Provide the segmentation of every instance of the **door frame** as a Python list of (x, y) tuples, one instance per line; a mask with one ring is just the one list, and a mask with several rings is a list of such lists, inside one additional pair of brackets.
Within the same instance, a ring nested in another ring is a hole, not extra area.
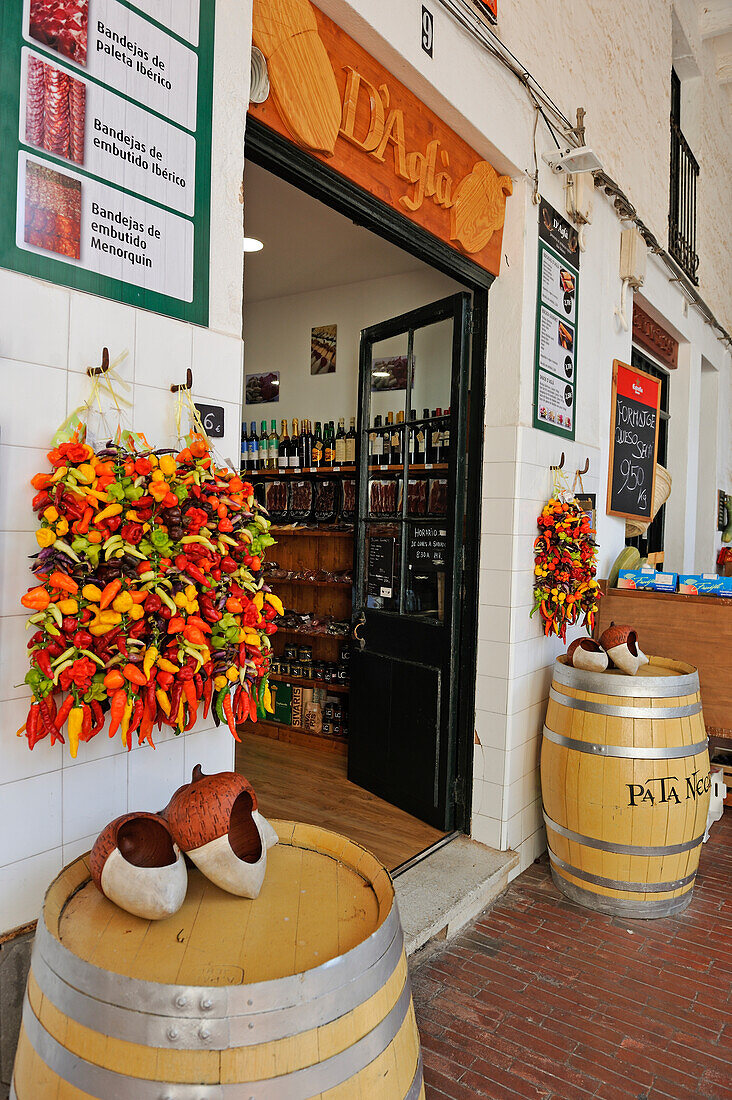
[(412, 222), (346, 178), (333, 171), (316, 158), (249, 116), (246, 123), (245, 157), (367, 229), (450, 277), (472, 293), (470, 400), (467, 428), (468, 437), (461, 605), (460, 674), (457, 689), (458, 702), (455, 788), (454, 795), (456, 828), (469, 835), (471, 826), (477, 661), (478, 603), (486, 369), (488, 291), (495, 277), (462, 254)]

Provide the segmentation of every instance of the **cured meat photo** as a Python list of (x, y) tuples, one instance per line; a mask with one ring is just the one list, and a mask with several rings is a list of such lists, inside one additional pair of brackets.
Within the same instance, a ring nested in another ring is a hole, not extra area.
[(73, 78), (66, 72), (29, 54), (26, 84), (26, 139), (28, 143), (80, 164), (84, 163), (86, 84)]
[(81, 65), (86, 65), (88, 26), (88, 0), (30, 0), (29, 34), (35, 40), (53, 49)]
[(30, 245), (74, 259), (80, 259), (81, 193), (81, 183), (50, 168), (29, 161), (26, 165), (25, 196), (25, 223), (24, 240)]

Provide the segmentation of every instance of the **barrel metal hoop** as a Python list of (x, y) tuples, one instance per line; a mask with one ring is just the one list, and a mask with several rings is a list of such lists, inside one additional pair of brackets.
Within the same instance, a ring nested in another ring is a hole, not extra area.
[(689, 841), (678, 844), (662, 846), (648, 846), (620, 844), (589, 837), (583, 834), (572, 831), (554, 821), (543, 811), (544, 820), (547, 827), (567, 839), (584, 845), (591, 848), (609, 852), (614, 854), (633, 855), (648, 857), (659, 857), (682, 854), (692, 850), (702, 844), (703, 834)]
[(82, 959), (70, 951), (48, 930), (44, 914), (37, 927), (36, 940), (40, 953), (52, 971), (68, 984), (98, 1000), (135, 1010), (143, 1003), (152, 1014), (190, 1018), (191, 1006), (206, 1003), (205, 1019), (248, 1016), (302, 1005), (348, 985), (384, 956), (401, 927), (397, 905), (394, 899), (390, 911), (380, 927), (366, 939), (346, 953), (303, 973), (246, 985), (222, 987), (187, 986), (155, 983), (104, 970)]
[(558, 745), (591, 755), (616, 758), (646, 760), (661, 760), (691, 757), (707, 750), (707, 740), (684, 746), (664, 747), (626, 746), (606, 745), (580, 740), (560, 734), (550, 729), (545, 725), (543, 729), (544, 738)]
[(623, 718), (646, 719), (667, 719), (694, 716), (702, 711), (702, 705), (700, 700), (683, 706), (665, 707), (640, 707), (618, 706), (580, 699), (573, 696), (568, 696), (550, 687), (550, 699), (563, 706), (592, 713)]
[(37, 1018), (26, 998), (23, 1010), (23, 1025), (34, 1051), (50, 1070), (63, 1080), (98, 1100), (240, 1100), (246, 1092), (247, 1100), (279, 1100), (286, 1095), (289, 1100), (304, 1100), (342, 1084), (362, 1071), (385, 1051), (397, 1035), (407, 1016), (411, 1000), (411, 986), (407, 976), (404, 987), (394, 1007), (374, 1029), (350, 1047), (328, 1059), (286, 1075), (259, 1081), (212, 1085), (176, 1084), (130, 1077), (89, 1062), (70, 1052), (49, 1034)]
[(645, 677), (641, 675), (630, 677), (624, 674), (611, 675), (577, 669), (556, 659), (554, 664), (553, 677), (556, 682), (575, 689), (596, 694), (643, 698), (659, 698), (678, 697), (699, 692), (699, 682), (698, 671), (684, 674), (664, 677)]
[(690, 874), (683, 878), (673, 881), (657, 883), (646, 883), (612, 879), (599, 876), (575, 867), (565, 862), (548, 849), (549, 856), (551, 863), (568, 873), (584, 881), (606, 888), (641, 893), (664, 893), (680, 889), (692, 882), (696, 876), (696, 869)]
[[(210, 1018), (196, 1000), (190, 1005), (188, 1017), (150, 1013), (142, 1003), (133, 1009), (97, 1000), (74, 988), (57, 975), (34, 946), (32, 971), (40, 990), (58, 1010), (81, 1025), (110, 1037), (156, 1048), (182, 1050), (218, 1050), (251, 1046), (293, 1036), (329, 1023), (358, 1007), (381, 989), (395, 973), (403, 953), (403, 936), (400, 928), (385, 955), (348, 985), (307, 1003), (269, 1012), (253, 1017)], [(198, 1016), (190, 1015), (198, 1009)]]
[(423, 1056), (420, 1048), (420, 1051), (414, 1077), (410, 1086), (403, 1100), (418, 1100), (423, 1084)]
[(693, 890), (689, 890), (677, 897), (666, 899), (625, 899), (599, 894), (581, 887), (558, 874), (552, 869), (552, 879), (559, 890), (572, 901), (585, 907), (614, 916), (630, 919), (655, 919), (674, 915), (686, 909), (692, 900)]

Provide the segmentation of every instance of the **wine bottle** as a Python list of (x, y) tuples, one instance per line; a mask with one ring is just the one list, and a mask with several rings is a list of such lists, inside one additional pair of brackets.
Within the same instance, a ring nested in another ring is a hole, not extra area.
[[(427, 462), (431, 464), (440, 463), (441, 436), (442, 428), (440, 421), (436, 420), (429, 426), (427, 456)], [(433, 418), (440, 418), (442, 414), (441, 408), (437, 408), (432, 414)]]
[(278, 438), (276, 428), (276, 419), (271, 420), (271, 430), (267, 440), (267, 468), (275, 471), (278, 467)]
[(376, 415), (374, 422), (374, 429), (372, 434), (370, 434), (370, 441), (373, 439), (370, 449), (370, 464), (376, 466), (382, 465), (384, 449), (384, 442), (382, 426), (382, 419), (381, 415)]
[(287, 420), (283, 418), (281, 433), (279, 442), (278, 459), (278, 470), (282, 472), (287, 470), (289, 466), (289, 461), (290, 441), (287, 430)]
[(261, 431), (258, 443), (258, 469), (263, 469), (267, 468), (268, 449), (267, 425), (266, 420), (261, 420)]
[(312, 445), (312, 467), (319, 467), (323, 465), (324, 450), (323, 445), (323, 439), (320, 421), (316, 421)]
[(403, 460), (404, 417), (403, 411), (398, 411), (396, 415), (396, 423), (392, 432), (391, 449), (391, 460), (392, 464), (400, 465)]
[(313, 439), (310, 427), (310, 421), (306, 419), (303, 422), (302, 431), (299, 440), (299, 451), (300, 467), (304, 469), (312, 466), (312, 451)]
[(289, 451), (289, 469), (294, 470), (300, 470), (299, 431), (299, 422), (297, 418), (293, 418), (292, 423), (292, 434)]
[(440, 461), (448, 464), (450, 455), (450, 408), (445, 409), (445, 419), (443, 427), (441, 443), (441, 454)]
[(335, 463), (335, 434), (333, 421), (328, 421), (327, 434), (324, 439), (324, 452), (325, 466), (332, 467)]
[(241, 445), (240, 468), (241, 471), (247, 471), (248, 451), (248, 440), (246, 428), (246, 422), (242, 422), (241, 437)]
[(351, 417), (349, 430), (345, 438), (345, 465), (355, 465), (356, 457), (356, 430), (355, 425), (356, 421), (356, 417)]
[(392, 465), (392, 439), (394, 420), (393, 412), (389, 411), (387, 415), (386, 424), (386, 428), (384, 434), (384, 443), (382, 465), (387, 466)]
[(344, 465), (346, 461), (346, 438), (344, 417), (340, 417), (338, 421), (338, 427), (335, 439), (335, 463), (337, 466)]
[(256, 429), (256, 422), (251, 422), (251, 427), (249, 439), (248, 456), (248, 469), (251, 471), (256, 471), (258, 467), (259, 452), (258, 443), (258, 439)]

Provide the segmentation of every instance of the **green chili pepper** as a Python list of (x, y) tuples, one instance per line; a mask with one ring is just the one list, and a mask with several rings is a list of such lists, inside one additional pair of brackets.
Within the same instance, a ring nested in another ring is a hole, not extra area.
[(225, 696), (228, 695), (229, 689), (229, 685), (227, 684), (218, 691), (215, 698), (214, 705), (216, 713), (222, 723), (226, 723), (227, 720), (223, 710), (223, 701)]

